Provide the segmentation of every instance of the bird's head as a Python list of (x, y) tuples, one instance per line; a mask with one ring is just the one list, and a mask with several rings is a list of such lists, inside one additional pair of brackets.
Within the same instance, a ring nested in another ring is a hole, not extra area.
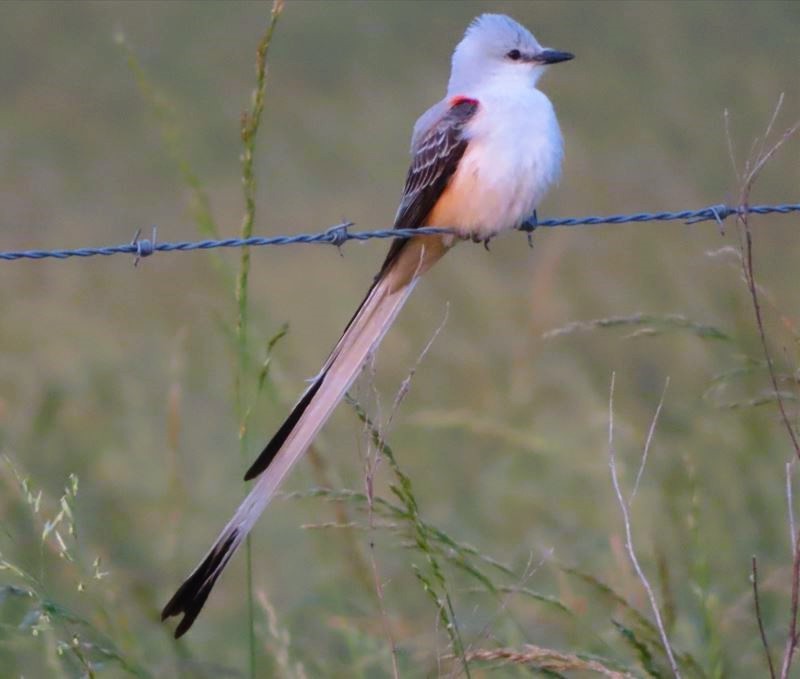
[(572, 59), (574, 55), (570, 53), (542, 47), (530, 31), (506, 15), (494, 14), (483, 14), (472, 21), (453, 54), (451, 75), (448, 91), (453, 92), (464, 92), (482, 84), (490, 79), (509, 82), (520, 81), (533, 86), (549, 65)]

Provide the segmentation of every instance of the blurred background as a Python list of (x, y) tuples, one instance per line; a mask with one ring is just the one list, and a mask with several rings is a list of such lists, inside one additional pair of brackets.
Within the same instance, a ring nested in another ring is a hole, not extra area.
[[(438, 552), (465, 645), (475, 649), (529, 645), (597, 656), (638, 676), (666, 676), (658, 644), (631, 609), (653, 616), (624, 552), (624, 531), (608, 468), (608, 387), (615, 372), (615, 441), (621, 482), (630, 491), (664, 382), (670, 383), (632, 513), (637, 550), (665, 611), (666, 624), (687, 676), (765, 676), (749, 581), (752, 554), (759, 558), (765, 624), (776, 658), (786, 638), (791, 557), (784, 473), (793, 451), (776, 409), (738, 256), (739, 232), (731, 219), (722, 235), (717, 225), (668, 223), (539, 230), (530, 250), (522, 234), (505, 234), (490, 249), (461, 245), (425, 278), (384, 343), (372, 375), (356, 391), (378, 419), (386, 417), (400, 384), (447, 313), (446, 324), (419, 368), (388, 435), (426, 521), (510, 568), (512, 576), (480, 561), (480, 567), (498, 586), (527, 588), (541, 596), (493, 595), (445, 550)], [(326, 355), (383, 259), (385, 241), (343, 247), (297, 246), (253, 250), (250, 275), (250, 367), (242, 377), (249, 404), (268, 341), (287, 323), (289, 333), (274, 346), (269, 379), (253, 410), (245, 459), (237, 439), (234, 275), (239, 252), (160, 254), (134, 265), (126, 256), (0, 264), (0, 507), (0, 676), (81, 676), (89, 665), (106, 676), (247, 676), (249, 662), (244, 557), (238, 554), (189, 636), (176, 644), (157, 613), (227, 520), (245, 490), (240, 476)], [(445, 90), (451, 52), (472, 17), (486, 11), (510, 13), (548, 46), (575, 52), (576, 61), (551, 69), (540, 84), (557, 109), (567, 146), (563, 179), (541, 207), (539, 218), (698, 208), (737, 199), (741, 169), (785, 93), (777, 134), (800, 118), (800, 3), (788, 2), (288, 2), (270, 48), (265, 113), (256, 148), (257, 236), (313, 232), (349, 218), (361, 229), (389, 227), (403, 186), (412, 124)], [(269, 4), (258, 2), (6, 2), (0, 8), (0, 250), (118, 244), (156, 224), (160, 241), (198, 239), (197, 194), (186, 179), (199, 182), (222, 236), (236, 236), (243, 218), (240, 123), (255, 84), (255, 48), (269, 21)], [(412, 567), (429, 568), (401, 528), (302, 530), (303, 525), (368, 520), (358, 506), (298, 498), (275, 501), (253, 533), (258, 676), (391, 676), (391, 661), (369, 559), (375, 559), (403, 676), (432, 676), (447, 669), (448, 638)], [(769, 341), (791, 418), (796, 416), (798, 361), (798, 216), (753, 217), (754, 260)], [(286, 490), (328, 486), (363, 491), (366, 436), (352, 409), (343, 404), (320, 436), (315, 460), (300, 463)], [(794, 139), (768, 164), (753, 190), (753, 203), (800, 202), (800, 140)], [(80, 482), (59, 527), (74, 562), (66, 560), (43, 522), (54, 519), (70, 473)], [(629, 323), (544, 337), (573, 322), (618, 317)], [(378, 468), (378, 494), (395, 502), (386, 465)], [(14, 470), (43, 499), (27, 502)], [(506, 664), (491, 676), (518, 676), (518, 668)], [(32, 600), (13, 587), (37, 590)]]

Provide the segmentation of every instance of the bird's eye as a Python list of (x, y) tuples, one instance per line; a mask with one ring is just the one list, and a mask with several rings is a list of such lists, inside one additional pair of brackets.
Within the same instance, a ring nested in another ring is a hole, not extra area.
[(520, 50), (516, 49), (513, 49), (506, 54), (506, 57), (514, 61), (518, 61), (521, 57), (522, 56)]

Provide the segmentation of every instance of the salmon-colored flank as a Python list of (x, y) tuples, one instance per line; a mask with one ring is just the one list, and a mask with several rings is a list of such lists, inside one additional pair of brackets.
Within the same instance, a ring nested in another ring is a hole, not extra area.
[(461, 95), (457, 95), (450, 99), (450, 106), (453, 107), (461, 104), (466, 103), (472, 104), (477, 106), (479, 103), (477, 99), (476, 99)]

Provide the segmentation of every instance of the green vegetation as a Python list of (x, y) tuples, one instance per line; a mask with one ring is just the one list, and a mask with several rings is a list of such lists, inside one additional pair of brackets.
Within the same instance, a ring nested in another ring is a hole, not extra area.
[[(798, 422), (800, 327), (797, 289), (798, 218), (774, 216), (716, 225), (647, 224), (536, 231), (531, 251), (520, 233), (499, 238), (490, 251), (462, 244), (423, 281), (369, 370), (259, 524), (188, 636), (176, 643), (157, 613), (242, 498), (241, 475), (328, 351), (380, 262), (386, 242), (347, 245), (341, 249), (305, 246), (150, 257), (135, 267), (123, 257), (0, 264), (0, 677), (318, 677), (436, 676), (669, 677), (674, 674), (645, 589), (629, 557), (632, 546), (654, 594), (681, 677), (769, 677), (753, 596), (755, 565), (763, 630), (779, 677), (789, 628), (793, 549), (787, 505), (787, 473), (796, 495), (798, 471), (788, 430)], [(362, 229), (389, 226), (403, 182), (410, 125), (444, 90), (450, 51), (470, 19), (482, 11), (506, 11), (533, 29), (542, 42), (578, 55), (542, 83), (559, 111), (567, 146), (564, 179), (540, 210), (540, 217), (687, 208), (741, 199), (746, 160), (761, 157), (800, 116), (797, 70), (800, 4), (786, 2), (288, 2), (276, 28), (267, 3), (0, 3), (0, 249), (119, 243), (154, 223), (161, 239), (315, 231), (348, 217)], [(748, 195), (752, 202), (800, 201), (800, 140), (792, 139), (770, 158)], [(786, 98), (767, 142), (762, 138), (782, 92)], [(753, 311), (756, 290), (771, 370)], [(608, 468), (612, 449), (619, 496)], [(621, 504), (631, 520), (629, 544)]]

